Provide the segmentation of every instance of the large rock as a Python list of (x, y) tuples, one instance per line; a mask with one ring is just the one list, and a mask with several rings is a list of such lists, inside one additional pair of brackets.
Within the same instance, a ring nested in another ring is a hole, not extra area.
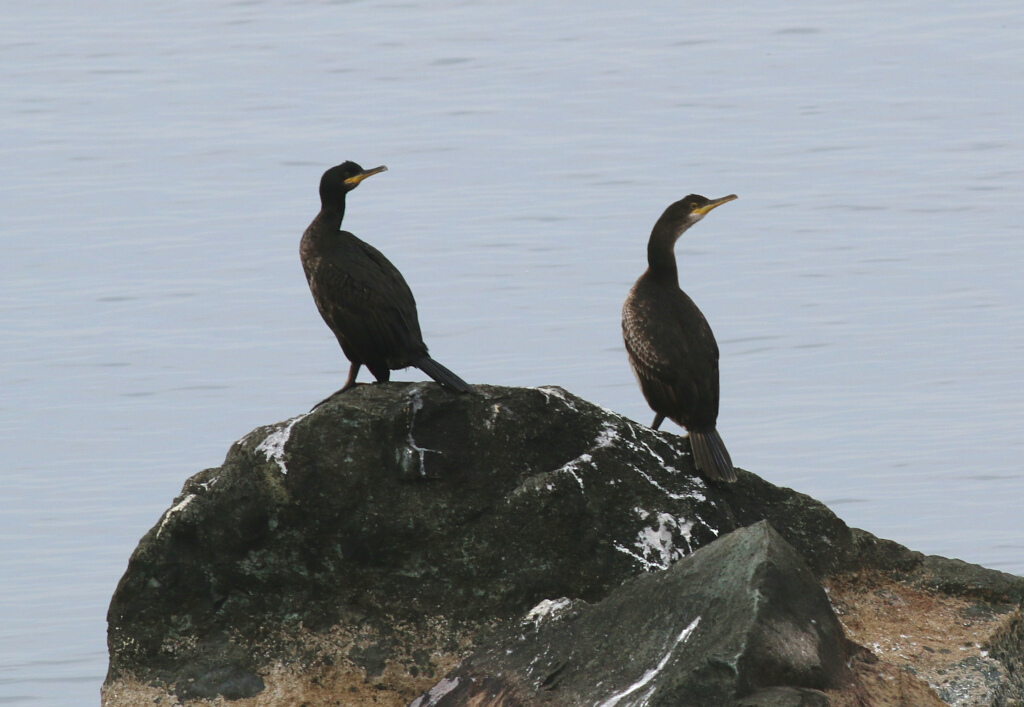
[(792, 695), (816, 696), (822, 705), (826, 702), (823, 690), (841, 688), (851, 680), (844, 632), (823, 590), (799, 554), (764, 521), (733, 532), (684, 558), (667, 571), (648, 574), (624, 584), (595, 606), (578, 601), (545, 602), (468, 658), (437, 687), (414, 702), (413, 707), (454, 707), (464, 705), (548, 705), (552, 706), (642, 704), (651, 707), (720, 707), (770, 688), (785, 688)]
[(244, 705), (338, 704), (405, 704), (433, 685), (499, 625), (519, 618), (542, 600), (564, 597), (596, 603), (637, 573), (659, 571), (732, 530), (767, 519), (821, 579), (868, 568), (901, 574), (901, 581), (929, 591), (956, 590), (992, 601), (1019, 602), (1024, 590), (1020, 579), (981, 569), (968, 577), (954, 561), (930, 558), (848, 527), (818, 501), (740, 471), (736, 485), (707, 484), (695, 474), (686, 438), (655, 431), (554, 388), (518, 389), (481, 386), (479, 395), (452, 396), (433, 384), (362, 385), (309, 414), (256, 430), (232, 446), (223, 465), (190, 478), (178, 498), (140, 542), (115, 593), (108, 613), (110, 662), (103, 702), (112, 707), (148, 700), (239, 699)]

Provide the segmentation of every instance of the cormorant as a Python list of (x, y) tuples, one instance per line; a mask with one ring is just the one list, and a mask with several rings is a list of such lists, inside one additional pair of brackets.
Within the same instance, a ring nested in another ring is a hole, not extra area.
[(629, 361), (649, 405), (657, 413), (651, 427), (657, 429), (666, 417), (687, 429), (696, 466), (708, 479), (732, 482), (737, 478), (728, 452), (716, 428), (719, 405), (719, 350), (710, 326), (696, 305), (679, 287), (674, 246), (681, 234), (714, 208), (737, 198), (734, 194), (713, 201), (698, 195), (690, 195), (669, 206), (655, 224), (648, 245), (648, 268), (631, 289), (623, 306), (622, 329)]
[(390, 371), (412, 366), (418, 368), (444, 387), (459, 393), (472, 391), (471, 386), (429, 356), (421, 334), (414, 297), (402, 274), (380, 251), (341, 228), (347, 194), (366, 178), (386, 170), (385, 166), (365, 170), (353, 162), (347, 161), (323, 173), (319, 188), (322, 209), (303, 234), (300, 245), (301, 261), (315, 302), (321, 315), (336, 337), (351, 365), (345, 386), (317, 406), (355, 386), (360, 367), (365, 365), (380, 383), (389, 381)]

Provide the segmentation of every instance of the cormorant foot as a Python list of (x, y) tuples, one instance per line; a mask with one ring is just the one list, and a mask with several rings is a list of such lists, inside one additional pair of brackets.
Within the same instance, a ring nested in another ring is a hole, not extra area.
[(356, 387), (356, 386), (367, 385), (366, 383), (354, 383), (354, 384), (343, 387), (318, 403), (310, 409), (310, 413), (314, 411), (335, 398)]

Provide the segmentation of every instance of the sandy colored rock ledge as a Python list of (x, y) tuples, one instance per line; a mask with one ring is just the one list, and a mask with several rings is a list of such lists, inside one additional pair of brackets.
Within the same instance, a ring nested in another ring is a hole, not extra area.
[(1014, 704), (1001, 701), (1009, 678), (1007, 668), (993, 656), (993, 646), (1016, 629), (1021, 617), (1016, 604), (946, 594), (899, 581), (881, 571), (862, 571), (825, 579), (824, 585), (849, 638), (868, 648), (883, 662), (889, 664), (902, 674), (913, 675), (929, 684), (943, 703), (956, 706)]

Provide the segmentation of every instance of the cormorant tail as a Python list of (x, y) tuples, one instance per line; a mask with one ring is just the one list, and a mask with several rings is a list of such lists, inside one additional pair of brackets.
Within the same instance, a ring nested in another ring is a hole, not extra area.
[(730, 456), (719, 434), (715, 428), (701, 430), (689, 430), (689, 437), (696, 467), (709, 480), (716, 481), (735, 482), (737, 478)]
[(474, 388), (464, 381), (450, 370), (428, 356), (424, 356), (416, 361), (412, 365), (421, 370), (440, 385), (455, 392), (462, 393), (474, 392)]

